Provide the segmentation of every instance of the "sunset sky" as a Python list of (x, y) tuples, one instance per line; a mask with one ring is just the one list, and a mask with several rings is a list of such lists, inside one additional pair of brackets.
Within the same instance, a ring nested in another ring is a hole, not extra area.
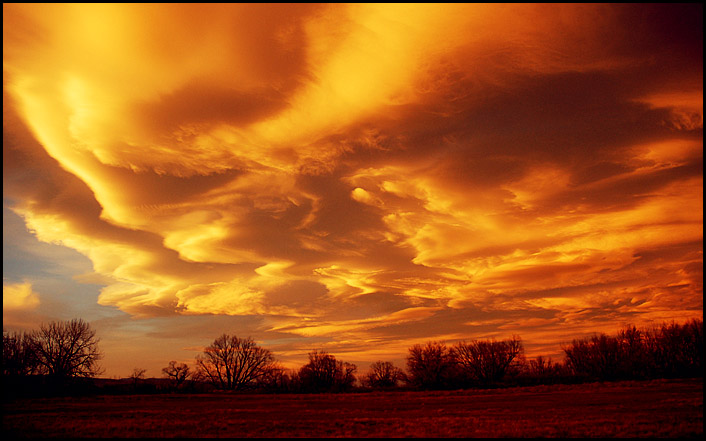
[(299, 368), (313, 349), (324, 350), (364, 371), (377, 359), (403, 366), (410, 345), (427, 342), (522, 337), (527, 356), (561, 357), (561, 344), (597, 332), (613, 333), (628, 323), (639, 327), (703, 317), (703, 5), (489, 4), (3, 4), (3, 330), (31, 330), (48, 321), (83, 318), (98, 332), (106, 377), (126, 377), (138, 366), (155, 378), (171, 360), (188, 363), (222, 332), (252, 338), (288, 367)]

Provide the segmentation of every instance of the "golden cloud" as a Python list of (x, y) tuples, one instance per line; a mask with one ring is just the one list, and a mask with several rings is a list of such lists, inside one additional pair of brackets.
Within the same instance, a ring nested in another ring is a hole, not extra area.
[[(478, 311), (542, 310), (553, 317), (525, 317), (525, 325), (579, 320), (578, 311), (589, 307), (649, 319), (675, 301), (675, 290), (690, 300), (676, 309), (699, 313), (702, 284), (694, 265), (702, 261), (703, 211), (701, 52), (691, 37), (701, 30), (671, 22), (692, 15), (689, 6), (408, 4), (306, 5), (60, 5), (7, 4), (3, 6), (4, 84), (9, 102), (4, 119), (17, 138), (8, 140), (7, 191), (16, 211), (40, 240), (62, 244), (86, 254), (105, 283), (98, 302), (137, 315), (207, 314), (283, 316), (272, 329), (314, 336), (377, 332), (377, 326), (434, 321), (443, 310)], [(364, 302), (371, 294), (395, 303), (391, 310)], [(640, 257), (666, 249), (674, 250), (665, 261)], [(22, 174), (29, 170), (42, 185), (30, 188)], [(467, 317), (458, 326), (478, 322)]]
[(31, 310), (37, 307), (40, 302), (39, 294), (33, 291), (31, 282), (24, 282), (23, 283), (3, 284), (3, 310), (15, 311), (20, 310)]

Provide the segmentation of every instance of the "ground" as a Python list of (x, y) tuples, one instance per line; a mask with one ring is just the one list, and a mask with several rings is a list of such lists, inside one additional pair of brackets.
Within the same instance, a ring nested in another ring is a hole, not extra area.
[(4, 403), (3, 434), (18, 437), (681, 437), (700, 438), (703, 434), (703, 379), (686, 379), (543, 386), (490, 390), (413, 392), (407, 391), (340, 394), (292, 394), (270, 395), (248, 394), (184, 394), (99, 396), (76, 398), (27, 399)]

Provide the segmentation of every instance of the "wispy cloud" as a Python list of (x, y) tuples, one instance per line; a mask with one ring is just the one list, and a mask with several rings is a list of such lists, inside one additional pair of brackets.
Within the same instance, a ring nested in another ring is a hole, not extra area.
[(313, 337), (337, 343), (359, 356), (372, 340), (393, 345), (429, 338), (473, 338), (478, 333), (518, 333), (540, 344), (572, 331), (702, 315), (703, 166), (702, 9), (697, 5), (374, 5), (51, 5), (7, 4), (3, 6), (4, 112), (4, 196), (39, 240), (71, 247), (89, 258), (102, 289), (97, 303), (141, 318), (213, 315), (262, 317), (247, 332), (272, 341), (287, 337), (308, 349)]

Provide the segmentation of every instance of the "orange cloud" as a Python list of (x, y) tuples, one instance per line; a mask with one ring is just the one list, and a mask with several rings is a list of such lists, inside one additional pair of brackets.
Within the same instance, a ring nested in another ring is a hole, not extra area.
[(219, 315), (268, 317), (260, 331), (345, 341), (351, 353), (363, 353), (355, 345), (388, 337), (402, 343), (433, 336), (463, 339), (468, 332), (537, 331), (538, 339), (558, 338), (547, 326), (595, 330), (617, 318), (651, 322), (661, 317), (702, 315), (703, 162), (702, 37), (695, 6), (641, 5), (434, 4), (270, 5), (57, 5), (5, 4), (3, 11), (5, 197), (39, 240), (74, 248), (89, 258), (102, 288), (98, 303), (141, 317)]

